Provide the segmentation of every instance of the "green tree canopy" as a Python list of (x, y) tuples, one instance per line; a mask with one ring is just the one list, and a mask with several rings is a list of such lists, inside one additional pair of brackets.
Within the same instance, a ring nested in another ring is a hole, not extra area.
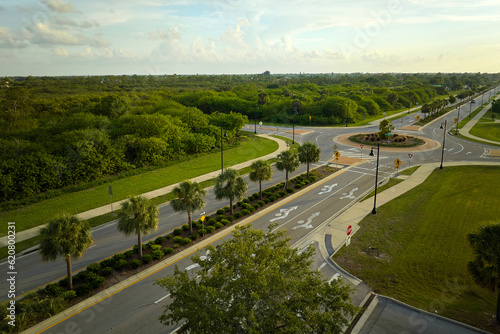
[(193, 233), (192, 222), (192, 215), (194, 211), (202, 209), (205, 205), (204, 198), (206, 196), (207, 192), (201, 188), (201, 186), (196, 182), (192, 182), (188, 180), (180, 183), (179, 185), (174, 188), (172, 192), (175, 197), (170, 203), (173, 208), (175, 212), (185, 211), (188, 215), (188, 220), (191, 234)]
[(475, 257), (473, 260), (468, 263), (468, 269), (472, 276), (474, 282), (481, 286), (489, 289), (494, 292), (496, 289), (498, 294), (496, 316), (496, 322), (500, 325), (500, 224), (483, 226), (478, 233), (472, 233), (467, 236), (470, 245), (473, 250)]
[(290, 149), (289, 150), (283, 151), (276, 157), (279, 159), (276, 164), (277, 169), (281, 171), (285, 171), (285, 184), (284, 188), (286, 189), (288, 185), (289, 173), (296, 171), (300, 165), (300, 161), (297, 153), (296, 153)]
[(142, 196), (134, 196), (121, 204), (121, 211), (118, 212), (118, 222), (117, 229), (126, 235), (137, 234), (138, 238), (138, 253), (141, 258), (142, 256), (142, 234), (148, 234), (152, 231), (156, 230), (158, 226), (158, 217), (159, 209), (149, 200)]
[(267, 181), (272, 179), (273, 171), (272, 167), (270, 165), (267, 161), (259, 160), (252, 162), (251, 167), (252, 171), (249, 173), (249, 177), (251, 181), (260, 183), (259, 184), (260, 199), (262, 199), (262, 181), (267, 180)]
[(241, 200), (246, 193), (248, 189), (248, 184), (241, 178), (236, 170), (229, 168), (220, 173), (216, 179), (216, 183), (214, 187), (214, 191), (217, 200), (225, 199), (229, 199), (230, 203), (230, 210), (231, 216), (233, 213), (233, 201), (236, 199)]
[(39, 234), (40, 238), (40, 252), (43, 261), (55, 261), (58, 257), (63, 257), (67, 265), (67, 273), (69, 289), (73, 290), (72, 271), (71, 258), (80, 258), (85, 250), (92, 244), (92, 237), (88, 223), (79, 219), (77, 216), (64, 214), (54, 219), (41, 229)]
[(272, 224), (267, 233), (248, 226), (236, 229), (232, 238), (215, 247), (208, 245), (206, 260), (198, 254), (191, 258), (201, 268), (191, 274), (176, 267), (173, 275), (157, 280), (157, 284), (163, 287), (170, 293), (172, 301), (166, 308), (159, 319), (165, 325), (183, 323), (182, 328), (191, 333), (320, 333), (342, 333), (350, 318), (356, 312), (350, 301), (351, 289), (337, 280), (325, 281), (319, 271), (310, 269), (314, 248), (310, 247), (303, 252), (289, 246), (289, 239), (284, 238), (285, 231), (271, 232)]
[(320, 158), (321, 152), (318, 146), (312, 142), (308, 141), (298, 148), (298, 152), (299, 160), (301, 163), (305, 163), (307, 167), (307, 177), (309, 177), (309, 174), (310, 164), (319, 162)]

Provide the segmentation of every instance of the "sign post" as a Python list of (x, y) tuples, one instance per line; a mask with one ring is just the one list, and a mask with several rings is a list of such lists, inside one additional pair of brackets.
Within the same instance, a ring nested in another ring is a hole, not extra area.
[(113, 208), (112, 195), (113, 194), (112, 191), (112, 187), (113, 186), (109, 185), (109, 192), (110, 198), (111, 212), (113, 212)]
[(397, 172), (398, 172), (399, 167), (401, 164), (402, 163), (401, 160), (397, 159), (394, 161), (394, 162), (396, 166)]
[(409, 155), (408, 153), (409, 159), (409, 168), (411, 168), (411, 159), (413, 156), (414, 155), (410, 153)]
[(362, 158), (362, 150), (364, 146), (362, 143), (360, 146), (361, 151), (360, 149), (361, 153), (361, 160)]
[(336, 151), (335, 151), (334, 155), (335, 153), (336, 167), (337, 168), (338, 168), (337, 165), (340, 155), (341, 155), (340, 152)]
[(348, 257), (348, 247), (350, 243), (352, 230), (352, 225), (349, 225), (347, 228), (346, 235), (347, 233), (346, 244), (346, 251)]

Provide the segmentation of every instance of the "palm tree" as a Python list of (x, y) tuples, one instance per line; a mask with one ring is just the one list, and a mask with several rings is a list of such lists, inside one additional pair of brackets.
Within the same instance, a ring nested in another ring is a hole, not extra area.
[(80, 258), (85, 250), (93, 243), (89, 225), (87, 222), (80, 219), (73, 215), (61, 215), (48, 223), (48, 225), (41, 229), (39, 234), (40, 238), (40, 253), (42, 257), (42, 261), (54, 261), (59, 257), (63, 256), (67, 265), (67, 273), (69, 289), (73, 290), (71, 258)]
[(496, 317), (496, 322), (500, 324), (500, 224), (483, 226), (477, 234), (469, 234), (467, 237), (469, 244), (473, 249), (475, 256), (474, 260), (468, 263), (468, 269), (476, 283), (481, 286), (491, 289), (494, 292), (496, 288), (498, 291)]
[(279, 160), (276, 165), (277, 169), (281, 171), (285, 171), (286, 173), (286, 180), (285, 184), (284, 189), (286, 189), (288, 185), (288, 174), (295, 171), (299, 168), (300, 164), (298, 154), (289, 149), (290, 150), (283, 151), (277, 156)]
[(177, 197), (170, 202), (170, 203), (174, 210), (174, 211), (178, 212), (183, 211), (187, 212), (190, 229), (190, 232), (193, 233), (192, 222), (192, 215), (194, 211), (202, 209), (205, 205), (203, 197), (207, 195), (207, 192), (201, 188), (197, 182), (185, 181), (176, 186), (173, 190), (173, 195)]
[(118, 223), (117, 227), (119, 231), (124, 233), (125, 235), (129, 235), (133, 233), (138, 235), (138, 253), (141, 258), (142, 256), (142, 233), (146, 234), (157, 229), (158, 225), (158, 209), (151, 201), (144, 197), (140, 196), (134, 196), (121, 204), (121, 210), (118, 214)]
[(301, 163), (305, 163), (307, 167), (307, 178), (309, 178), (309, 168), (311, 163), (315, 163), (319, 162), (320, 158), (320, 154), (321, 152), (318, 146), (312, 142), (308, 141), (298, 148), (298, 152), (299, 160)]
[(233, 200), (237, 199), (241, 200), (246, 193), (248, 189), (248, 184), (241, 178), (236, 170), (228, 168), (222, 172), (218, 175), (214, 189), (215, 194), (217, 200), (225, 199), (229, 199), (230, 203), (230, 214), (233, 215)]
[(255, 182), (259, 182), (260, 199), (262, 199), (262, 182), (263, 180), (267, 180), (267, 181), (272, 179), (273, 171), (271, 167), (268, 162), (261, 160), (257, 160), (251, 164), (251, 168), (254, 170), (250, 172), (249, 177), (251, 181)]

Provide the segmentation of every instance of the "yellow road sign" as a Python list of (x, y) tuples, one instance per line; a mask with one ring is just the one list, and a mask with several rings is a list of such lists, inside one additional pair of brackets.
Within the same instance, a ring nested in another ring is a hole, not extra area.
[(458, 122), (458, 118), (454, 118), (454, 122), (457, 123)]
[(335, 152), (334, 154), (336, 158), (338, 161), (338, 159), (340, 156), (341, 155), (340, 152), (336, 151)]
[(393, 162), (397, 165), (396, 166), (400, 167), (398, 166), (401, 165), (402, 161), (401, 163), (401, 160), (397, 159)]
[(421, 120), (420, 119), (420, 116), (418, 114), (416, 117), (417, 121)]
[(205, 220), (205, 216), (204, 215), (199, 219), (203, 222)]

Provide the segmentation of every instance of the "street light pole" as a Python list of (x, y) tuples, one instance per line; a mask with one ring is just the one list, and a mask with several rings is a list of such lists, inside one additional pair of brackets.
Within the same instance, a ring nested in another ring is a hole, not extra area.
[(293, 144), (295, 143), (294, 138), (294, 121), (295, 115), (294, 113), (292, 120), (292, 134), (293, 132), (292, 140), (292, 144)]
[(258, 106), (257, 104), (256, 108), (256, 112), (254, 122), (255, 120), (255, 124), (254, 133), (257, 134), (257, 130), (256, 132), (257, 127), (257, 123), (256, 121), (259, 107)]
[(456, 130), (455, 135), (458, 135), (458, 127), (460, 119), (459, 120), (460, 106), (459, 104), (458, 111), (456, 126)]
[(443, 140), (442, 149), (442, 153), (440, 169), (443, 169), (444, 150), (445, 144), (446, 129), (447, 129), (446, 125), (447, 123), (445, 119), (444, 127)]
[[(221, 174), (223, 171), (223, 130), (224, 132), (222, 125), (221, 128), (221, 139), (220, 137), (221, 141)], [(227, 137), (227, 135), (228, 134), (224, 133), (224, 137)]]
[(375, 185), (374, 202), (374, 206), (372, 210), (372, 214), (376, 214), (377, 213), (376, 208), (377, 186), (378, 188), (378, 175), (379, 161), (380, 143), (378, 143), (377, 146), (377, 156), (376, 175)]
[(471, 97), (470, 104), (469, 117), (471, 117), (471, 111), (472, 103), (472, 99)]

